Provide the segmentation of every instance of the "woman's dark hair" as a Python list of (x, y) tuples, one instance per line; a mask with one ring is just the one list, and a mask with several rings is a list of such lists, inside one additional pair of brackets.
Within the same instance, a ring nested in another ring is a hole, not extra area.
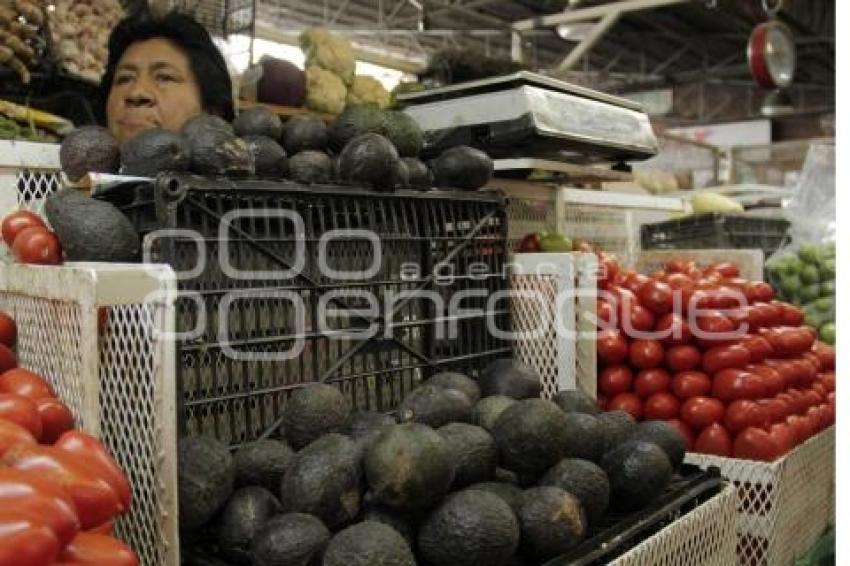
[(141, 11), (120, 21), (110, 35), (108, 47), (109, 51), (108, 63), (100, 84), (101, 102), (101, 119), (105, 122), (106, 115), (105, 108), (118, 63), (126, 50), (135, 43), (157, 38), (161, 38), (169, 40), (179, 47), (188, 57), (192, 71), (199, 86), (203, 107), (206, 112), (217, 115), (228, 121), (233, 121), (234, 109), (231, 79), (223, 56), (212, 40), (206, 29), (189, 16), (175, 12), (171, 12), (161, 17), (156, 17), (145, 11)]

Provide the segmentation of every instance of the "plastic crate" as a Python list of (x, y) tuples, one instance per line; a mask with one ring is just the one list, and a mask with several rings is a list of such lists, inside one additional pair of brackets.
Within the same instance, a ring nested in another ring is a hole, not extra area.
[[(174, 272), (165, 265), (69, 264), (61, 267), (40, 267), (0, 264), (0, 309), (15, 318), (18, 327), (17, 354), (20, 365), (44, 376), (73, 413), (77, 427), (102, 439), (131, 481), (133, 500), (129, 513), (116, 519), (115, 535), (129, 543), (145, 566), (178, 565), (179, 559), (177, 508), (177, 463), (175, 425), (174, 356), (173, 342), (162, 338), (173, 329)], [(99, 323), (99, 308), (106, 311), (105, 324)]]
[(785, 219), (714, 213), (710, 213), (652, 224), (646, 224), (641, 227), (641, 240), (643, 249), (761, 249), (767, 258), (785, 243), (789, 224)]
[(378, 193), (355, 188), (255, 181), (229, 182), (177, 175), (160, 177), (155, 186), (145, 185), (110, 196), (143, 232), (152, 261), (170, 264), (178, 273), (180, 295), (177, 302), (178, 376), (182, 432), (190, 435), (209, 434), (235, 445), (275, 433), (288, 394), (305, 383), (321, 381), (337, 385), (358, 409), (392, 411), (409, 391), (431, 374), (445, 369), (476, 375), (493, 359), (510, 355), (510, 342), (491, 330), (510, 330), (510, 312), (505, 292), (506, 230), (504, 201), (496, 195), (442, 192)]
[(648, 250), (640, 252), (635, 263), (635, 269), (640, 273), (648, 274), (658, 270), (663, 270), (666, 263), (674, 259), (683, 259), (696, 262), (698, 266), (705, 266), (716, 263), (725, 262), (730, 262), (739, 267), (741, 278), (757, 281), (764, 280), (764, 252), (760, 250), (720, 249), (706, 249), (704, 250)]
[(688, 453), (685, 461), (705, 468), (718, 467), (723, 476), (733, 483), (737, 492), (737, 518), (736, 523), (738, 563), (744, 566), (787, 566), (804, 556), (828, 527), (835, 524), (834, 504), (835, 450), (835, 427), (830, 427), (799, 446), (779, 460), (769, 463)]
[(62, 185), (58, 144), (49, 144), (0, 140), (0, 210), (7, 211), (16, 208), (24, 208), (41, 214), (43, 210), (44, 200), (48, 195), (60, 189)]

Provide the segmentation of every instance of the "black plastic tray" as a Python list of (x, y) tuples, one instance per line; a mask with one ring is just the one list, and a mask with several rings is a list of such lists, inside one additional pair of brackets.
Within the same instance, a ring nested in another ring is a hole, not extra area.
[(787, 242), (788, 221), (777, 218), (767, 218), (732, 214), (710, 213), (657, 223), (641, 225), (641, 241), (643, 249), (762, 249), (767, 257)]

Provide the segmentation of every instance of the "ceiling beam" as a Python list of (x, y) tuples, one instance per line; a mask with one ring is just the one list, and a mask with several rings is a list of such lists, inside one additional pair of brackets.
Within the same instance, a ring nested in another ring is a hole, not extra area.
[(697, 0), (622, 0), (601, 5), (565, 11), (559, 14), (525, 19), (513, 23), (513, 28), (522, 31), (528, 30), (540, 27), (552, 27), (562, 24), (586, 21), (601, 18), (613, 12), (625, 13), (653, 9), (691, 2)]
[(585, 54), (589, 52), (602, 38), (618, 20), (620, 16), (620, 12), (612, 11), (599, 20), (581, 42), (577, 44), (557, 66), (554, 71), (556, 75), (562, 74), (576, 66)]

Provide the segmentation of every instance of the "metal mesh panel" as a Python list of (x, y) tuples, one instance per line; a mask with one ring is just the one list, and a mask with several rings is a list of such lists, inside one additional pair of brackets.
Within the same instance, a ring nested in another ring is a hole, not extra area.
[(18, 203), (20, 207), (33, 211), (39, 214), (43, 214), (44, 202), (45, 198), (62, 187), (61, 175), (57, 170), (43, 169), (24, 169), (17, 173), (16, 182)]
[(190, 15), (214, 35), (224, 36), (253, 30), (256, 2), (252, 0), (173, 0), (170, 4), (176, 10)]
[(509, 251), (516, 251), (518, 245), (523, 236), (530, 233), (552, 231), (557, 230), (556, 208), (553, 200), (540, 200), (511, 197), (508, 203), (507, 210), (509, 230)]
[[(557, 283), (552, 275), (525, 275), (512, 277), (512, 289), (524, 293), (529, 292), (534, 294), (534, 298), (516, 297), (512, 300), (512, 319), (517, 333), (529, 332), (528, 339), (520, 333), (514, 344), (514, 355), (523, 362), (536, 369), (540, 376), (542, 387), (542, 398), (551, 399), (559, 390), (559, 349), (566, 346), (557, 334), (556, 309)], [(541, 335), (533, 335), (529, 333), (539, 332), (545, 328)]]

